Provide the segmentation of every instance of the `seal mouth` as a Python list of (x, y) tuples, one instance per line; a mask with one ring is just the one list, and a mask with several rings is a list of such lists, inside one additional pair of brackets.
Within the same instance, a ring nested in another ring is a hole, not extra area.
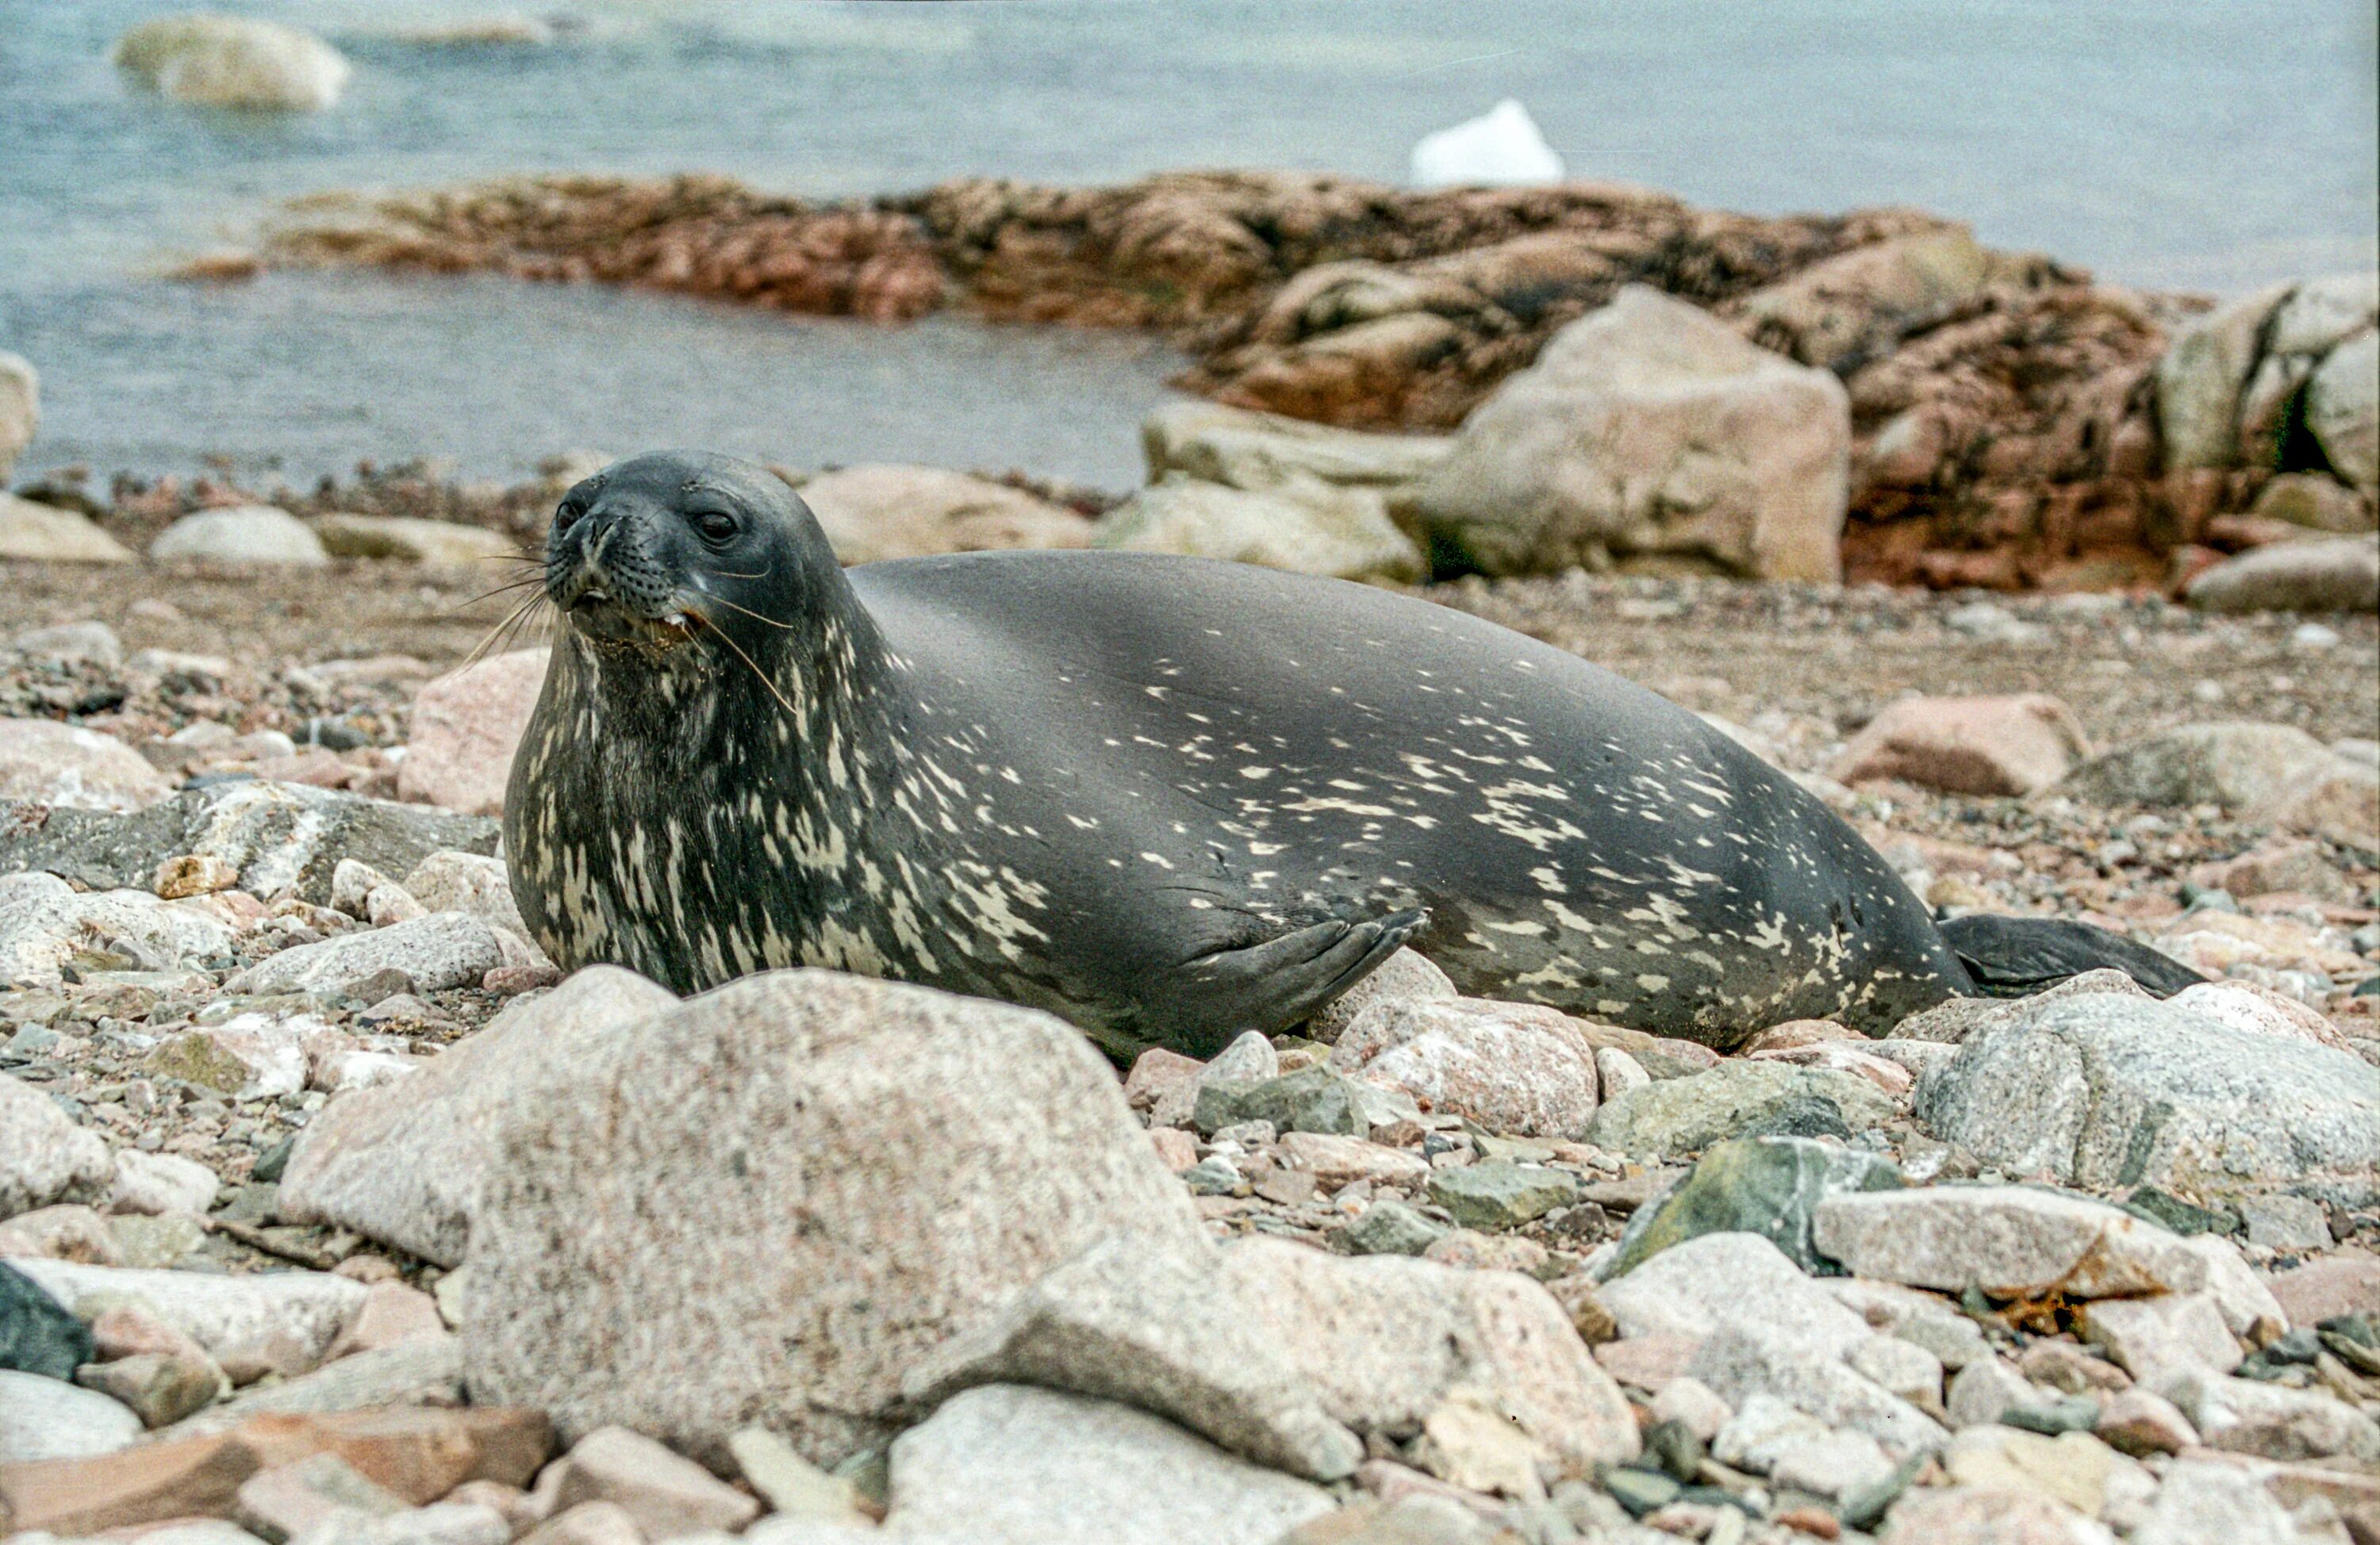
[(590, 586), (573, 600), (565, 613), (571, 626), (585, 637), (599, 644), (638, 646), (649, 648), (670, 649), (689, 642), (699, 625), (699, 620), (675, 608), (655, 618), (616, 599), (600, 586)]

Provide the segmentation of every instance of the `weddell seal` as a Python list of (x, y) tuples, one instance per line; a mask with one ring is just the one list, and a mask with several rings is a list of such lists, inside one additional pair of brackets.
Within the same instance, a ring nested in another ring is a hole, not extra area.
[[(1473, 994), (1524, 1000), (1724, 1047), (1782, 1020), (1828, 1016), (1879, 1034), (1907, 1013), (1980, 988), (1951, 942), (1875, 851), (1801, 787), (1674, 704), (1579, 658), (1471, 616), (1377, 588), (1197, 559), (1107, 552), (1002, 550), (843, 568), (800, 498), (765, 468), (718, 455), (663, 453), (624, 461), (572, 488), (553, 517), (542, 584), (561, 617), (546, 682), (512, 768), (503, 829), (517, 904), (541, 944), (565, 968), (613, 961), (686, 993), (757, 971), (808, 963), (1051, 1008), (1120, 1056), (1158, 1043), (1208, 1056), (1239, 1032), (1293, 1026), (1409, 942)], [(2106, 963), (2136, 948), (2081, 925), (2002, 923), (1997, 991)]]

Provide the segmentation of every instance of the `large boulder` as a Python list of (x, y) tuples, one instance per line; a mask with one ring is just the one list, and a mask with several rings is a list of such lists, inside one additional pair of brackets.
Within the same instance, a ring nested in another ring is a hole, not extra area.
[(41, 804), (123, 813), (140, 809), (170, 797), (173, 785), (133, 748), (109, 735), (45, 719), (0, 718), (0, 800), (17, 800)]
[(1755, 340), (1808, 365), (1841, 371), (1897, 342), (1900, 327), (1975, 296), (2010, 266), (2008, 260), (1979, 246), (1965, 228), (1949, 228), (1902, 235), (1856, 247), (1801, 270), (1744, 297), (1739, 307)]
[(551, 650), (541, 647), (492, 656), (441, 676), (422, 685), (414, 701), (411, 741), (398, 769), (398, 793), (401, 800), (434, 804), (473, 815), (500, 815), (513, 759), (542, 687)]
[(1448, 436), (1380, 434), (1340, 428), (1298, 418), (1193, 400), (1166, 403), (1145, 420), (1140, 432), (1151, 483), (1173, 474), (1257, 492), (1311, 480), (1344, 487), (1374, 488), (1388, 492), (1410, 488), (1445, 458), (1453, 441)]
[(2091, 803), (2179, 806), (2210, 803), (2233, 811), (2247, 811), (2269, 803), (2300, 777), (2323, 769), (2339, 757), (2313, 736), (2295, 727), (2250, 721), (2222, 721), (2179, 726), (2122, 743), (2075, 767), (2059, 784), (2059, 791)]
[(2239, 462), (2238, 409), (2257, 362), (2265, 324), (2295, 288), (2285, 283), (2265, 287), (2201, 317), (2176, 333), (2155, 370), (2166, 465), (2172, 468), (2231, 466)]
[(0, 491), (0, 561), (115, 564), (134, 561), (134, 554), (80, 514)]
[(5, 480), (37, 432), (39, 422), (39, 376), (32, 365), (20, 356), (0, 349), (0, 480)]
[(1466, 419), (1447, 459), (1416, 489), (1413, 509), (1431, 532), (1488, 573), (1548, 572), (1628, 556), (1697, 561), (1735, 574), (1832, 581), (1841, 574), (1839, 541), (1847, 505), (1851, 428), (1847, 394), (1835, 377), (1757, 347), (1704, 311), (1644, 285), (1628, 285), (1605, 308), (1557, 332), (1531, 368), (1512, 377)]
[(2221, 612), (2290, 611), (2373, 611), (2380, 607), (2380, 539), (2357, 535), (2272, 543), (2218, 562), (2191, 579), (2184, 597), (2192, 608)]
[(1925, 1074), (1916, 1086), (1915, 1113), (1924, 1129), (2010, 1173), (2097, 1188), (2150, 1184), (2186, 1194), (2236, 1191), (2277, 1183), (2335, 1187), (2368, 1198), (2380, 1160), (2380, 1070), (2351, 1055), (2310, 1041), (2246, 1031), (2166, 1002), (2107, 992), (2021, 1006), (2008, 1020), (1973, 1032), (1953, 1058)]
[(291, 513), (272, 506), (248, 505), (205, 510), (179, 518), (150, 545), (150, 557), (158, 562), (200, 561), (237, 567), (324, 567), (331, 560), (316, 531)]
[(494, 1135), (504, 1115), (528, 1097), (526, 1091), (561, 1078), (610, 1037), (672, 1007), (678, 1001), (666, 989), (618, 968), (599, 965), (576, 973), (549, 994), (515, 1002), (477, 1033), (453, 1044), (414, 1077), (349, 1092), (332, 1101), (302, 1131), (287, 1161), (276, 1206), (286, 1222), (334, 1224), (448, 1268), (462, 1263), (480, 1190), (495, 1154)]
[(902, 1376), (934, 1349), (984, 1323), (1014, 1294), (1104, 1238), (1132, 1234), (1154, 1249), (1193, 1252), (1205, 1242), (1196, 1213), (1130, 1113), (1115, 1076), (1078, 1032), (1049, 1014), (906, 985), (807, 969), (750, 976), (610, 1034), (519, 1098), (491, 1142), (497, 1154), (471, 1226), (463, 1334), (473, 1399), (537, 1406), (571, 1436), (615, 1422), (720, 1463), (730, 1433), (755, 1422), (776, 1430), (815, 1462), (830, 1465), (886, 1440), (904, 1423)]
[(2078, 759), (2091, 754), (2091, 745), (2072, 710), (2058, 699), (2040, 693), (2001, 697), (1907, 697), (1889, 704), (1855, 735), (1829, 773), (1846, 785), (1874, 779), (1896, 779), (1945, 791), (1987, 796), (2024, 795), (2058, 781)]
[(1090, 537), (1091, 523), (1080, 513), (1018, 489), (944, 469), (917, 465), (868, 464), (822, 474), (801, 484), (799, 495), (819, 521), (838, 558), (846, 564), (965, 551), (1086, 547)]
[(1113, 550), (1164, 553), (1248, 563), (1332, 578), (1413, 581), (1427, 576), (1421, 549), (1390, 517), (1381, 493), (1369, 488), (1330, 484), (1309, 477), (1288, 479), (1261, 490), (1249, 490), (1169, 474), (1102, 517), (1093, 533), (1092, 546)]
[(287, 892), (315, 905), (328, 904), (334, 873), (342, 859), (352, 859), (387, 875), (406, 875), (431, 854), (446, 849), (490, 854), (497, 845), (498, 827), (490, 819), (370, 799), (307, 785), (249, 780), (181, 793), (130, 815), (0, 803), (0, 874), (42, 870), (94, 889), (147, 888), (167, 858), (192, 856), (219, 860), (237, 875), (238, 887), (262, 899)]
[(2380, 332), (2369, 328), (2332, 351), (2313, 373), (2307, 389), (2305, 422), (2335, 471), (2368, 491), (2380, 482)]
[(110, 61), (132, 78), (170, 99), (192, 104), (255, 111), (310, 111), (334, 104), (353, 71), (346, 60), (332, 46), (297, 28), (255, 18), (209, 14), (191, 14), (153, 19), (138, 24), (120, 36), (110, 52)]

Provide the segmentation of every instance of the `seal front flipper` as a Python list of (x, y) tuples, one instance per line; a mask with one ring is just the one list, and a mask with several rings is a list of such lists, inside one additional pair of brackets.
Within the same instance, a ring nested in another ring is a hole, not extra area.
[(1427, 912), (1415, 910), (1362, 921), (1331, 918), (1247, 944), (1228, 946), (1197, 956), (1149, 981), (1143, 992), (1148, 1021), (1165, 1043), (1199, 1056), (1213, 1056), (1239, 1034), (1251, 1029), (1270, 1034), (1302, 1021), (1361, 981), (1427, 921)]
[(2155, 997), (2168, 997), (2207, 978), (2156, 950), (2092, 924), (2072, 920), (1975, 913), (1939, 923), (1939, 931), (1967, 970), (1981, 996), (2002, 997), (2026, 996), (2093, 969), (2113, 969), (2123, 972)]

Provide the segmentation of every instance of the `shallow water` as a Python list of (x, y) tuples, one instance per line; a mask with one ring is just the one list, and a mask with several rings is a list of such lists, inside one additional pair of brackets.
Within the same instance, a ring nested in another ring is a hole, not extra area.
[(2373, 260), (2375, 219), (2372, 8), (2335, 0), (2186, 5), (1904, 3), (1525, 0), (1034, 0), (931, 6), (698, 0), (536, 6), (570, 25), (550, 46), (428, 48), (395, 33), (502, 6), (413, 0), (224, 5), (311, 26), (358, 65), (346, 100), (327, 114), (281, 120), (188, 110), (130, 91), (103, 60), (107, 42), (140, 17), (186, 7), (135, 0), (0, 0), (0, 341), (42, 368), (49, 425), (29, 465), (179, 465), (210, 450), (308, 475), (370, 455), (448, 454), (468, 473), (514, 473), (552, 450), (695, 441), (808, 464), (892, 457), (1032, 469), (1112, 484), (1135, 480), (1133, 428), (1177, 362), (1144, 341), (942, 321), (892, 331), (728, 310), (685, 301), (466, 281), (283, 278), (212, 290), (148, 278), (173, 259), (238, 238), (275, 200), (321, 188), (435, 184), (519, 170), (718, 171), (813, 196), (901, 190), (962, 173), (1087, 183), (1184, 164), (1296, 165), (1401, 180), (1413, 139), (1512, 94), (1525, 101), (1574, 175), (1635, 180), (1706, 203), (1768, 212), (1902, 201), (1971, 220), (1987, 242), (2046, 249), (2122, 282), (2222, 290)]

